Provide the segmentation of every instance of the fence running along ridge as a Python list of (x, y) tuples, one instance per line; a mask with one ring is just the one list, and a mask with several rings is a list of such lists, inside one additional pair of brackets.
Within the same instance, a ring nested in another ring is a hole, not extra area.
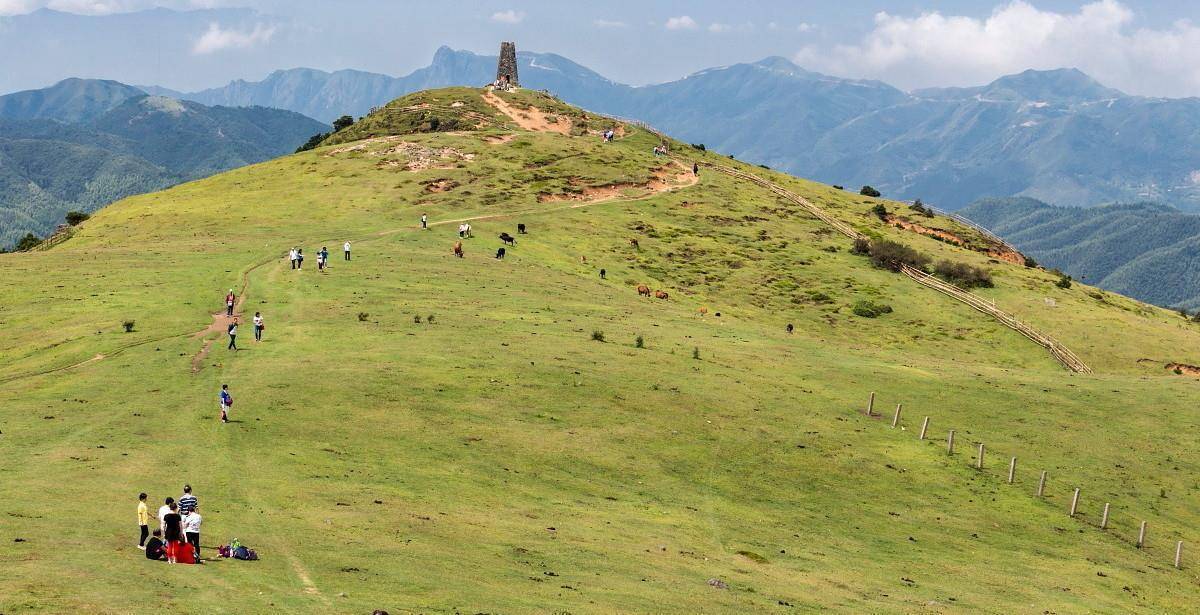
[[(1093, 371), (1069, 349), (1054, 339), (995, 306), (992, 302), (943, 281), (925, 272), (905, 265), (902, 269), (903, 273), (918, 283), (942, 293), (992, 317), (1003, 325), (1016, 331), (1048, 350), (1057, 361), (1072, 372), (1089, 374)], [(705, 166), (731, 176), (746, 180), (768, 189), (774, 193), (804, 208), (813, 215), (851, 239), (867, 239), (867, 237), (848, 224), (836, 218), (810, 201), (759, 176), (727, 166), (706, 162)]]

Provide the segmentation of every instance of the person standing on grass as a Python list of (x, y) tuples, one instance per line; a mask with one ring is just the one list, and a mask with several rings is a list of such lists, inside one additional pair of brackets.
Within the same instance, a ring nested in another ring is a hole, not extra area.
[(694, 162), (693, 167), (693, 174), (698, 177), (699, 173), (699, 169), (698, 162)]
[(160, 524), (159, 531), (165, 530), (165, 523), (164, 519), (166, 515), (171, 512), (171, 506), (175, 503), (173, 498), (167, 497), (164, 502), (164, 505), (159, 508), (157, 512), (157, 516)]
[(319, 257), (320, 257), (320, 262), (323, 269), (328, 266), (329, 252), (326, 246), (323, 246), (321, 249)]
[(297, 247), (297, 253), (296, 270), (302, 270), (303, 261), (304, 259), (303, 250)]
[(253, 318), (253, 325), (255, 338), (256, 342), (262, 342), (262, 332), (264, 328), (264, 322), (260, 312), (256, 312)]
[(140, 535), (138, 547), (145, 550), (145, 543), (149, 536), (149, 518), (148, 507), (146, 503), (148, 495), (144, 492), (139, 494), (139, 502), (137, 508), (137, 518), (140, 531)]
[(190, 484), (185, 484), (183, 488), (183, 495), (176, 501), (181, 515), (185, 515), (191, 512), (196, 506), (198, 502), (196, 497), (192, 493), (192, 489)]
[(170, 510), (164, 517), (163, 521), (164, 529), (163, 533), (167, 544), (166, 551), (168, 563), (176, 563), (179, 557), (179, 551), (185, 541), (185, 536), (182, 530), (182, 518), (178, 511), (177, 503), (172, 502), (169, 506)]
[(292, 270), (295, 270), (297, 267), (297, 247), (292, 247), (289, 252), (289, 258)]
[(344, 261), (351, 261), (351, 243), (348, 241), (346, 241), (343, 246), (344, 256)]
[(238, 350), (236, 343), (236, 339), (239, 321), (235, 318), (228, 326), (227, 330), (229, 338), (229, 342), (228, 349), (236, 351)]
[[(220, 393), (220, 419), (222, 423), (228, 423), (228, 409), (232, 406), (233, 400), (232, 396), (228, 393), (228, 384), (223, 384)], [(171, 502), (170, 497), (167, 502)], [(160, 508), (160, 517), (162, 512)]]
[(427, 214), (423, 213), (420, 220), (422, 230), (423, 229), (427, 229), (428, 227), (428, 223)]
[(225, 297), (226, 311), (226, 316), (233, 316), (236, 299), (236, 296), (233, 289), (231, 288)]
[(184, 533), (187, 542), (193, 547), (195, 554), (195, 562), (200, 563), (200, 531), (202, 519), (198, 509), (198, 504), (193, 504), (192, 510), (184, 515), (182, 521)]

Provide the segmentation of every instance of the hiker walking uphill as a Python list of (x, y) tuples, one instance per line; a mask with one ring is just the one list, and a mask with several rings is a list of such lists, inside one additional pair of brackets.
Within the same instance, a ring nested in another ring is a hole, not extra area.
[(255, 338), (256, 342), (262, 342), (262, 333), (264, 329), (264, 321), (260, 312), (255, 312), (253, 319), (253, 325)]
[[(220, 419), (222, 423), (229, 423), (228, 413), (233, 403), (233, 399), (228, 390), (228, 384), (223, 384), (219, 395), (220, 411)], [(169, 497), (167, 501), (171, 501)]]
[(226, 316), (233, 316), (236, 300), (236, 296), (233, 289), (230, 289), (225, 298), (226, 312)]
[(233, 321), (228, 326), (227, 333), (228, 331), (229, 340), (228, 349), (231, 350), (237, 351), (238, 349), (236, 345), (236, 338), (238, 330), (238, 321), (235, 316)]
[(348, 241), (346, 241), (343, 246), (344, 256), (344, 261), (351, 261), (351, 243)]

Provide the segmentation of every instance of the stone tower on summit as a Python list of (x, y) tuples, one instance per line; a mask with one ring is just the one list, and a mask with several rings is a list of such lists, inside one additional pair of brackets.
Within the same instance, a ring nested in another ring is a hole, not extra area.
[(502, 42), (501, 45), (498, 63), (496, 80), (502, 85), (515, 86), (519, 85), (515, 42)]

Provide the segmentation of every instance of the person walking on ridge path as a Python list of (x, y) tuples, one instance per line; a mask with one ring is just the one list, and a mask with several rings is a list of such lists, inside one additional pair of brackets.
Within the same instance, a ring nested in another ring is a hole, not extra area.
[(693, 165), (693, 172), (694, 176), (698, 177), (699, 173), (699, 167), (698, 162), (694, 162)]
[(351, 243), (348, 241), (346, 241), (343, 246), (344, 256), (344, 261), (351, 261)]
[(236, 317), (228, 326), (227, 333), (228, 331), (229, 340), (228, 349), (231, 350), (237, 351), (236, 340), (238, 325), (238, 321)]
[[(233, 397), (228, 393), (228, 384), (223, 384), (219, 395), (220, 405), (220, 419), (222, 423), (228, 423), (228, 412), (233, 403)], [(168, 502), (170, 502), (171, 498), (168, 498)], [(160, 508), (160, 517), (162, 516)]]
[(233, 316), (236, 299), (236, 296), (233, 289), (231, 288), (228, 293), (225, 297), (226, 311), (226, 316)]
[(264, 322), (260, 312), (255, 312), (253, 319), (254, 334), (256, 342), (262, 342), (262, 332), (264, 328)]

